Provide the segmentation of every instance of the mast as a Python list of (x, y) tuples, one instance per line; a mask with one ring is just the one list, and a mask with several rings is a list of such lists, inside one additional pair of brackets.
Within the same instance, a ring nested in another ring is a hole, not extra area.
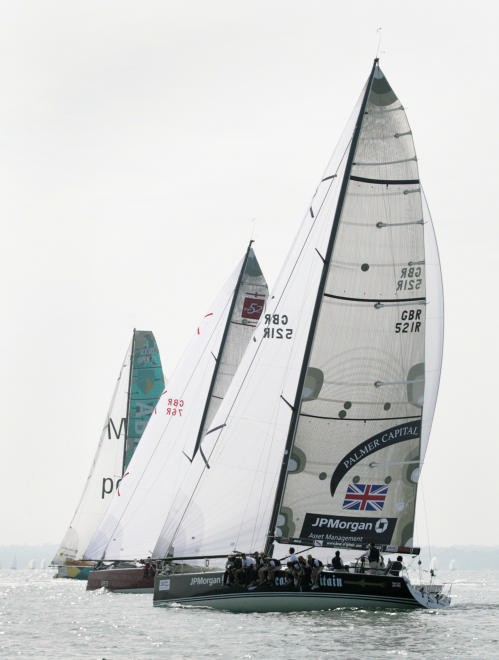
[(315, 329), (318, 319), (332, 255), (339, 223), (342, 212), (351, 170), (367, 104), (375, 72), (378, 65), (378, 58), (375, 58), (368, 80), (359, 113), (353, 133), (343, 180), (341, 186), (332, 226), (328, 245), (325, 256), (321, 278), (318, 288), (307, 341), (304, 352), (302, 364), (292, 411), (288, 434), (281, 466), (278, 484), (264, 551), (265, 555), (270, 555), (274, 539), (274, 533), (283, 492), (286, 481), (288, 462), (296, 431), (301, 403), (302, 393), (315, 334)]
[(136, 331), (135, 327), (133, 331), (131, 351), (130, 355), (129, 374), (129, 378), (127, 396), (126, 414), (125, 425), (125, 435), (123, 447), (123, 451), (122, 466), (121, 475), (122, 477), (125, 471), (128, 434), (128, 422), (130, 418), (131, 391), (132, 389), (133, 365), (134, 358), (135, 342)]
[(229, 312), (219, 348), (217, 356), (213, 356), (216, 363), (212, 376), (202, 416), (200, 422), (199, 428), (192, 456), (189, 460), (192, 462), (201, 444), (203, 432), (212, 394), (218, 374), (220, 363), (219, 359), (224, 349), (232, 319), (232, 317), (236, 303), (237, 294), (239, 290), (246, 267), (251, 247), (254, 241), (250, 240), (241, 268), (234, 290), (234, 295), (233, 295)]

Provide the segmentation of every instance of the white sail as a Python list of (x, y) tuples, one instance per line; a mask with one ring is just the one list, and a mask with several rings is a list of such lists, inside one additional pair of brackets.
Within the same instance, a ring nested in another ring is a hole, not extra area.
[(134, 454), (120, 488), (99, 528), (85, 551), (85, 558), (115, 560), (143, 558), (151, 554), (160, 531), (164, 516), (182, 476), (188, 468), (198, 449), (199, 440), (219, 406), (262, 312), (267, 294), (267, 286), (251, 246), (226, 283), (205, 316), (177, 366)]
[(159, 353), (153, 333), (149, 331), (135, 330), (125, 356), (115, 387), (109, 410), (103, 426), (95, 456), (79, 502), (72, 520), (52, 561), (52, 565), (62, 566), (69, 560), (81, 559), (85, 549), (101, 520), (122, 477), (127, 456), (131, 456), (156, 402), (164, 388), (164, 381)]
[(198, 459), (182, 485), (165, 523), (157, 548), (176, 557), (200, 557), (240, 551), (268, 550), (271, 540), (334, 547), (366, 547), (370, 541), (392, 548), (412, 545), (417, 482), (431, 426), (440, 373), (443, 316), (440, 270), (431, 221), (422, 193), (411, 132), (403, 107), (376, 63), (340, 143), (321, 180), (255, 337), (202, 446), (210, 468)]

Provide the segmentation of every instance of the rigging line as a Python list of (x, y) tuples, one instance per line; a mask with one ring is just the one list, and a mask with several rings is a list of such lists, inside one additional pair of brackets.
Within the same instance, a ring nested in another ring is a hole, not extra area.
[[(204, 465), (191, 490), (189, 498), (183, 508), (183, 511), (178, 520), (177, 524), (171, 534), (170, 539), (168, 539), (168, 548), (172, 547), (176, 538), (180, 528), (193, 500), (206, 469), (209, 469), (209, 465), (203, 453)], [(169, 514), (168, 514), (164, 523), (157, 542), (163, 537), (163, 530), (168, 520)], [(209, 458), (210, 459), (218, 440), (216, 440), (212, 448)], [(179, 490), (188, 475), (185, 475), (182, 481), (182, 484), (179, 484)], [(223, 425), (212, 430), (221, 430), (226, 425)], [(170, 507), (171, 511), (175, 503), (175, 500)], [(177, 558), (171, 557), (171, 559), (179, 560), (183, 558)], [(218, 557), (216, 555), (212, 557)]]
[(431, 559), (432, 552), (430, 540), (429, 530), (428, 523), (428, 516), (426, 507), (426, 503), (424, 495), (424, 491), (421, 485), (418, 489), (421, 495), (422, 505), (423, 503), (424, 518), (425, 528), (428, 546), (428, 554), (430, 558), (430, 563)]
[(322, 261), (324, 265), (325, 264), (325, 260), (323, 256), (321, 254), (317, 248), (315, 250)]
[[(338, 165), (336, 171), (333, 175), (324, 176), (321, 180), (314, 194), (310, 203), (309, 211), (312, 218), (315, 219), (321, 211), (332, 185), (334, 181), (338, 176), (338, 172), (349, 149), (351, 143), (350, 139), (346, 146), (342, 156), (339, 160)], [(326, 181), (330, 181), (328, 189), (324, 195), (323, 199), (318, 211), (314, 214), (312, 206), (316, 195), (319, 189), (320, 185)]]
[(233, 408), (246, 381), (248, 375), (263, 343), (263, 333), (247, 368), (246, 373), (242, 376), (239, 387), (234, 396), (231, 404), (225, 418), (225, 422), (212, 429), (208, 429), (205, 433), (205, 437), (210, 434), (214, 433), (218, 431), (218, 435), (214, 440), (207, 457), (203, 452), (204, 461), (204, 465), (191, 490), (190, 495), (183, 508), (183, 511), (173, 531), (169, 540), (169, 546), (173, 545), (174, 542), (195, 496), (196, 495), (205, 471), (209, 466), (208, 462), (211, 458), (217, 446), (223, 431), (229, 418)]
[(378, 36), (376, 54), (376, 59), (379, 58), (380, 49), (381, 45), (381, 40), (382, 36), (381, 31), (382, 33), (382, 28), (380, 25), (376, 30), (376, 32)]
[(134, 354), (136, 339), (136, 330), (134, 327), (132, 341), (132, 347), (130, 355), (130, 366), (127, 397), (125, 430), (123, 447), (122, 466), (122, 474), (124, 474), (126, 465), (128, 438), (128, 426), (131, 415), (133, 371), (134, 361)]
[[(329, 189), (325, 194), (322, 202), (316, 214), (311, 213), (314, 221), (305, 236), (301, 247), (295, 259), (295, 263), (289, 273), (287, 281), (283, 286), (280, 294), (281, 298), (277, 299), (273, 310), (276, 311), (281, 299), (287, 289), (287, 286), (294, 272), (300, 258), (307, 244), (313, 229), (315, 221), (320, 213), (328, 195), (330, 189), (337, 175), (332, 176), (326, 176), (321, 181), (331, 180), (330, 181)], [(351, 139), (346, 146), (343, 154), (339, 162), (337, 170), (338, 171), (346, 155), (350, 145)], [(312, 209), (312, 203), (318, 191), (318, 187), (312, 198), (312, 201), (310, 205), (310, 212)], [(268, 302), (274, 301), (274, 296), (268, 298)], [(318, 253), (322, 260), (323, 258), (318, 251)], [(263, 336), (260, 341), (260, 346), (263, 339)]]
[[(275, 536), (271, 537), (273, 541), (274, 541), (278, 543), (278, 544), (282, 542), (282, 544), (290, 545), (290, 541), (289, 537), (284, 538), (280, 537), (276, 537)], [(300, 551), (300, 555), (310, 551), (311, 550), (315, 548), (317, 548), (317, 546), (313, 545), (309, 545), (304, 548), (304, 549)], [(284, 555), (283, 557), (279, 558), (279, 561), (283, 561), (288, 558), (292, 555), (287, 554), (289, 555)]]
[(292, 404), (284, 398), (284, 397), (281, 393), (280, 397), (288, 406), (291, 410), (294, 410), (294, 408)]

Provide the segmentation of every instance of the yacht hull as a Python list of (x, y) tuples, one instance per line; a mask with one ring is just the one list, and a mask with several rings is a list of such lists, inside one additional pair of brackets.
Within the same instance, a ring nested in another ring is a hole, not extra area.
[(94, 570), (89, 573), (87, 584), (87, 590), (94, 590), (104, 588), (109, 591), (124, 593), (152, 593), (154, 584), (154, 575), (145, 575), (144, 567), (136, 568), (115, 568)]
[(450, 601), (436, 585), (414, 587), (406, 577), (323, 571), (317, 587), (295, 585), (284, 572), (276, 573), (272, 583), (256, 587), (237, 585), (224, 585), (224, 572), (190, 574), (160, 575), (155, 578), (153, 606), (166, 606), (174, 604), (205, 607), (238, 612), (308, 611), (342, 608), (383, 609), (441, 608), (448, 605)]

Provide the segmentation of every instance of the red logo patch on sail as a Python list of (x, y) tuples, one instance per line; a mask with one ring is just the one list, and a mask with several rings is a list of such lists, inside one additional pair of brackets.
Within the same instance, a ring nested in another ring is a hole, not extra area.
[(384, 485), (356, 484), (351, 484), (348, 486), (342, 509), (376, 511), (381, 511), (383, 507), (388, 491), (388, 486)]
[(258, 320), (262, 313), (264, 305), (264, 298), (263, 294), (261, 300), (255, 297), (261, 294), (252, 294), (252, 297), (246, 296), (243, 303), (242, 317), (253, 320)]

